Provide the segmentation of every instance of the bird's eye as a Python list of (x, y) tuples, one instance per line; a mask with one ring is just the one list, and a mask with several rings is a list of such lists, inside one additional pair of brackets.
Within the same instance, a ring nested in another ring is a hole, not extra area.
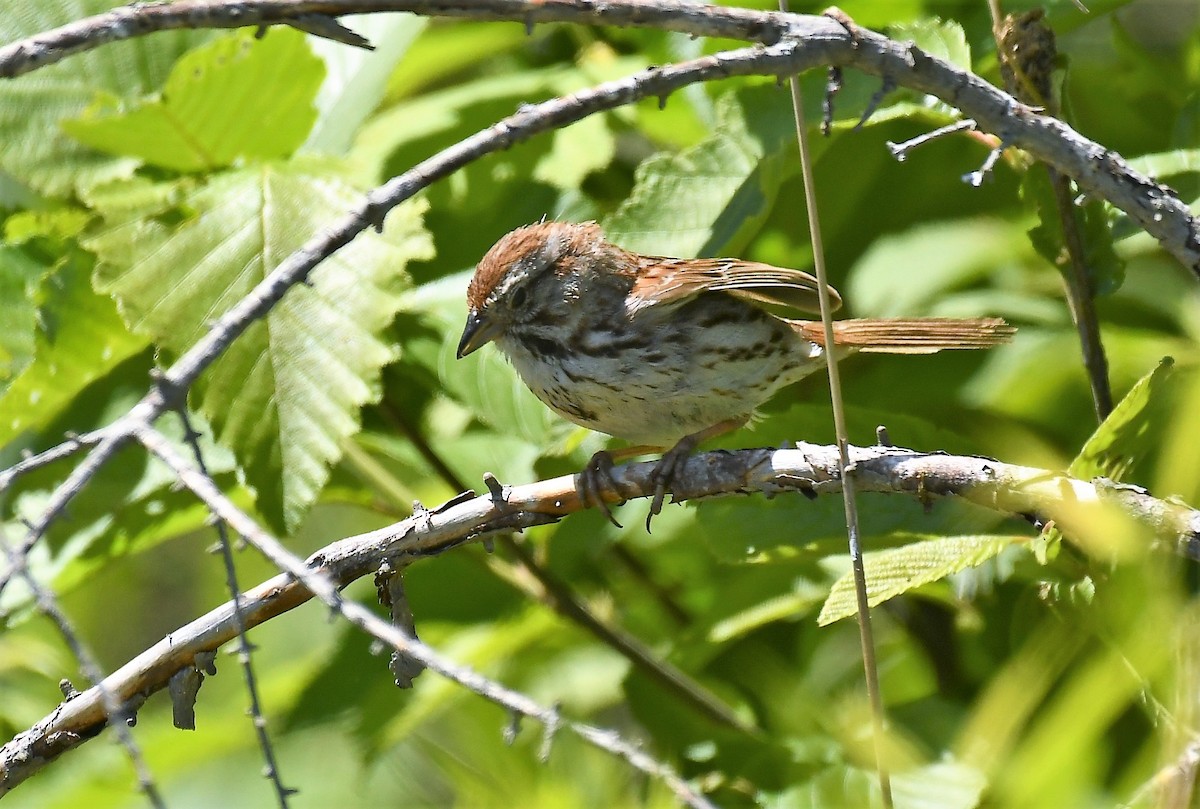
[(525, 304), (527, 297), (527, 291), (525, 287), (521, 286), (513, 290), (511, 294), (511, 303), (513, 307), (520, 308)]

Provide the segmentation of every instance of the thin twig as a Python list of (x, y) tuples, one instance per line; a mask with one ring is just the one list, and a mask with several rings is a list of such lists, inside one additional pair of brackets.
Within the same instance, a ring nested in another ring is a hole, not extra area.
[[(263, 773), (271, 782), (276, 794), (278, 806), (288, 809), (289, 797), (295, 790), (284, 786), (259, 696), (252, 658), (252, 650), (241, 603), (241, 591), (238, 583), (232, 545), (225, 522), (217, 518), (215, 522), (226, 578), (226, 583), (231, 599), (233, 619), (239, 643), (238, 658), (242, 669), (249, 701), (250, 716), (264, 762)], [(212, 483), (212, 478), (203, 457), (198, 434), (193, 427), (185, 406), (181, 405), (177, 410), (184, 432), (184, 439), (191, 449), (198, 471)]]
[(103, 428), (81, 435), (71, 436), (65, 441), (41, 453), (30, 454), (6, 469), (0, 471), (0, 492), (7, 490), (19, 477), (23, 475), (67, 457), (81, 450), (99, 443), (104, 438), (107, 428)]
[[(614, 732), (562, 719), (555, 708), (545, 708), (524, 695), (444, 658), (430, 647), (416, 640), (361, 605), (343, 598), (334, 579), (288, 551), (278, 540), (268, 534), (226, 497), (209, 477), (187, 463), (162, 435), (151, 429), (139, 430), (138, 439), (176, 474), (209, 508), (215, 516), (226, 522), (245, 538), (248, 543), (342, 616), (377, 639), (485, 698), (548, 726), (568, 728), (593, 744), (621, 757), (641, 771), (662, 781), (688, 806), (712, 807), (706, 799), (664, 764), (652, 758)], [(431, 522), (437, 514), (432, 512), (413, 518), (413, 523)]]
[[(799, 78), (793, 75), (789, 79), (797, 140), (800, 156), (807, 214), (824, 336), (825, 353), (836, 438), (839, 454), (848, 544), (858, 608), (858, 621), (867, 693), (872, 712), (876, 768), (883, 804), (888, 809), (893, 805), (890, 779), (883, 753), (886, 722), (881, 694), (860, 537), (853, 468), (850, 462), (848, 449), (849, 443), (836, 354), (831, 302), (816, 195), (815, 180), (807, 137)], [(786, 13), (788, 9), (787, 0), (779, 0), (780, 10)]]
[(166, 805), (138, 745), (129, 728), (136, 714), (105, 685), (105, 679), (97, 659), (75, 630), (70, 621), (60, 608), (53, 593), (42, 585), (29, 571), (24, 558), (13, 550), (4, 536), (0, 535), (0, 544), (14, 569), (29, 588), (40, 611), (49, 618), (63, 638), (86, 678), (95, 692), (107, 723), (112, 726), (134, 770), (141, 791), (156, 809), (165, 809)]

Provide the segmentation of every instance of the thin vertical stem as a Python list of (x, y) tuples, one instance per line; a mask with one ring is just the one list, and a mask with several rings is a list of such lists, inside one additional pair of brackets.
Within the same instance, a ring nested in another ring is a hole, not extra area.
[[(884, 806), (890, 809), (893, 805), (889, 775), (883, 759), (883, 741), (886, 725), (880, 688), (861, 547), (853, 471), (848, 455), (848, 435), (836, 356), (831, 311), (831, 302), (815, 193), (815, 184), (804, 116), (799, 76), (791, 75), (789, 82), (791, 91), (815, 270), (817, 279), (835, 431), (841, 469), (849, 552), (852, 564), (867, 692), (872, 712), (877, 773)], [(788, 12), (787, 0), (779, 0), (780, 11)]]

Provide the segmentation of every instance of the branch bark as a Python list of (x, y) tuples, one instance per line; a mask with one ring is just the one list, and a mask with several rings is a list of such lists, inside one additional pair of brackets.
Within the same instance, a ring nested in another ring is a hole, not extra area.
[[(373, 574), (385, 561), (433, 556), (500, 531), (556, 520), (583, 507), (576, 491), (577, 476), (566, 476), (504, 489), (503, 496), (464, 494), (445, 505), (372, 532), (334, 541), (301, 562), (225, 497), (211, 480), (189, 463), (157, 431), (142, 429), (137, 437), (222, 519), (286, 572), (247, 591), (239, 601), (246, 628), (257, 626), (311, 599), (315, 595), (372, 635), (479, 694), (539, 721), (559, 721), (552, 711), (443, 659), (360, 605), (342, 600), (339, 590), (356, 579)], [(1141, 489), (1099, 480), (1087, 483), (1055, 471), (1002, 463), (991, 459), (878, 447), (849, 447), (858, 491), (905, 494), (925, 500), (956, 496), (997, 512), (1054, 523), (1068, 536), (1090, 549), (1097, 524), (1111, 525), (1112, 514), (1119, 512), (1154, 537), (1154, 545), (1200, 559), (1200, 510), (1156, 498)], [(706, 452), (687, 459), (675, 480), (674, 497), (677, 501), (759, 492), (770, 495), (787, 492), (821, 495), (841, 493), (840, 460), (837, 447), (802, 444), (793, 450), (756, 449)], [(152, 692), (164, 689), (174, 673), (196, 666), (197, 657), (237, 637), (237, 621), (230, 601), (174, 632), (107, 677), (101, 685), (132, 714)], [(44, 719), (0, 748), (0, 795), (103, 729), (107, 716), (99, 688), (92, 688), (58, 707)], [(652, 462), (616, 466), (612, 478), (622, 490), (637, 497), (653, 497)], [(616, 492), (602, 493), (612, 503), (620, 499)], [(613, 734), (592, 728), (611, 742)]]
[[(530, 26), (544, 21), (651, 28), (756, 42), (772, 46), (773, 56), (746, 73), (786, 76), (820, 65), (850, 67), (939, 98), (975, 120), (980, 128), (997, 136), (1005, 146), (1016, 146), (1075, 180), (1083, 192), (1105, 199), (1126, 213), (1182, 263), (1200, 278), (1200, 223), (1172, 189), (1134, 171), (1119, 154), (1083, 137), (1058, 119), (1040, 113), (977, 76), (927, 54), (910, 43), (899, 43), (857, 26), (844, 17), (809, 16), (700, 5), (672, 0), (477, 0), (395, 0), (391, 2), (364, 2), (360, 0), (229, 0), (225, 2), (184, 1), (167, 4), (132, 4), (55, 29), (0, 48), (0, 77), (12, 78), (106, 43), (180, 28), (231, 28), (289, 23), (303, 17), (404, 11), (422, 15), (517, 21)], [(679, 86), (663, 88), (657, 95), (666, 95)]]

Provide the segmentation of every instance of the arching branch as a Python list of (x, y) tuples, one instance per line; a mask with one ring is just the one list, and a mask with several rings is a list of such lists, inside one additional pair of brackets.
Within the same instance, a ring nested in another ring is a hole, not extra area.
[(1061, 121), (1023, 103), (979, 77), (932, 56), (909, 43), (899, 43), (854, 24), (843, 15), (811, 16), (698, 5), (671, 0), (502, 0), (416, 0), (388, 2), (261, 0), (232, 0), (223, 3), (186, 1), (173, 3), (132, 4), (0, 48), (0, 77), (15, 77), (105, 43), (179, 28), (228, 28), (281, 24), (304, 17), (404, 11), (423, 15), (518, 21), (530, 26), (540, 22), (564, 22), (650, 28), (753, 41), (772, 46), (774, 56), (745, 73), (790, 75), (821, 64), (853, 68), (881, 77), (890, 85), (907, 87), (939, 98), (975, 121), (980, 129), (997, 136), (1003, 145), (1021, 148), (1076, 181), (1083, 191), (1106, 200), (1130, 216), (1176, 258), (1200, 277), (1200, 223), (1172, 189), (1132, 170), (1116, 152), (1086, 138)]

